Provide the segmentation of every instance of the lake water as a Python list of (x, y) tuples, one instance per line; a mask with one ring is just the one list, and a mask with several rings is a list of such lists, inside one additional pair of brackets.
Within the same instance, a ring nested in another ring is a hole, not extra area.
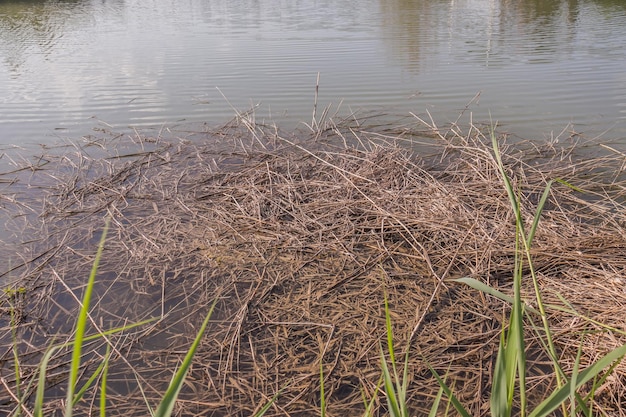
[(478, 92), (481, 96), (469, 107), (477, 119), (488, 120), (489, 114), (508, 130), (522, 137), (545, 138), (568, 127), (592, 137), (605, 131), (608, 138), (626, 138), (626, 2), (617, 0), (188, 0), (79, 0), (71, 1), (0, 1), (0, 146), (46, 143), (92, 133), (94, 127), (110, 125), (119, 130), (132, 127), (169, 126), (200, 122), (219, 124), (234, 116), (234, 109), (245, 110), (258, 103), (257, 118), (271, 118), (286, 128), (311, 120), (317, 77), (320, 73), (318, 109), (332, 103), (343, 115), (358, 109), (425, 115), (429, 111), (440, 124), (454, 119)]

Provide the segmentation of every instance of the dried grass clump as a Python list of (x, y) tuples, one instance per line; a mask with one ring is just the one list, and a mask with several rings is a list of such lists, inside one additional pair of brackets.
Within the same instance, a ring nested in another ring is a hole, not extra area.
[[(509, 294), (515, 253), (515, 220), (492, 153), (480, 130), (473, 126), (463, 133), (455, 126), (445, 131), (421, 124), (369, 128), (345, 122), (305, 134), (301, 132), (288, 135), (262, 125), (239, 123), (169, 141), (138, 137), (141, 146), (154, 147), (129, 157), (91, 158), (88, 149), (51, 158), (48, 166), (16, 182), (39, 185), (40, 190), (3, 208), (23, 215), (20, 221), (32, 240), (21, 247), (29, 252), (4, 275), (27, 290), (23, 296), (3, 294), (2, 349), (2, 384), (11, 388), (11, 334), (6, 301), (11, 301), (20, 318), (18, 329), (23, 391), (33, 375), (42, 350), (53, 336), (58, 343), (70, 338), (77, 300), (89, 270), (104, 217), (112, 217), (92, 318), (92, 332), (152, 317), (158, 321), (90, 345), (85, 361), (101, 359), (106, 342), (113, 347), (108, 393), (110, 406), (118, 413), (145, 414), (144, 396), (154, 405), (193, 338), (211, 300), (221, 299), (179, 401), (180, 415), (249, 415), (282, 391), (269, 415), (311, 415), (319, 413), (321, 363), (329, 413), (356, 415), (364, 409), (362, 398), (379, 397), (375, 413), (383, 415), (386, 404), (377, 387), (381, 373), (379, 344), (386, 336), (383, 295), (389, 298), (397, 347), (410, 346), (409, 403), (415, 416), (427, 413), (438, 389), (425, 360), (452, 382), (456, 393), (475, 415), (487, 415), (490, 378), (507, 304), (450, 280), (469, 275)], [(626, 245), (624, 155), (579, 145), (518, 143), (503, 145), (504, 161), (521, 198), (525, 218), (530, 222), (547, 180), (562, 178), (585, 192), (555, 184), (534, 241), (533, 256), (546, 304), (564, 307), (563, 296), (577, 312), (598, 323), (548, 307), (562, 366), (571, 369), (581, 344), (583, 366), (624, 341)], [(537, 402), (554, 381), (545, 351), (529, 325), (530, 384)], [(626, 368), (621, 364), (599, 390), (598, 403), (610, 415), (624, 415)], [(59, 356), (50, 372), (51, 398), (63, 370), (66, 357)], [(6, 402), (0, 404), (3, 413), (12, 407)], [(96, 405), (83, 402), (85, 412)], [(598, 322), (617, 329), (610, 332)]]

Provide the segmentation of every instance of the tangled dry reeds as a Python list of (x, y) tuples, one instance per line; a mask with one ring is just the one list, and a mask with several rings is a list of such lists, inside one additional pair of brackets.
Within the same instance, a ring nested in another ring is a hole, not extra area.
[[(21, 392), (27, 392), (43, 350), (51, 343), (70, 339), (77, 301), (89, 271), (105, 216), (112, 218), (91, 316), (92, 333), (153, 317), (157, 321), (92, 343), (85, 352), (86, 367), (100, 359), (107, 343), (113, 348), (107, 401), (116, 414), (145, 415), (145, 399), (154, 406), (195, 335), (209, 304), (217, 297), (219, 306), (196, 357), (178, 405), (180, 415), (250, 415), (281, 391), (269, 415), (302, 416), (319, 413), (321, 363), (329, 415), (362, 415), (363, 400), (378, 396), (376, 414), (384, 414), (386, 404), (378, 386), (381, 374), (379, 343), (386, 337), (383, 297), (388, 295), (397, 347), (409, 347), (409, 403), (415, 415), (427, 414), (438, 387), (425, 362), (449, 379), (459, 397), (476, 416), (488, 414), (488, 385), (508, 304), (451, 280), (471, 276), (510, 294), (515, 250), (515, 220), (492, 152), (478, 127), (440, 129), (418, 123), (367, 128), (356, 122), (331, 123), (308, 133), (285, 134), (274, 128), (248, 122), (245, 115), (232, 124), (167, 141), (155, 136), (131, 137), (143, 151), (122, 157), (108, 146), (110, 157), (92, 157), (94, 146), (45, 158), (47, 166), (31, 165), (5, 187), (3, 210), (30, 240), (20, 246), (23, 260), (5, 266), (3, 299), (0, 413), (13, 410), (10, 392), (16, 392), (11, 331), (16, 328), (21, 366)], [(503, 160), (520, 196), (526, 220), (531, 221), (547, 180), (561, 178), (578, 188), (555, 184), (544, 210), (532, 251), (561, 363), (567, 373), (574, 365), (578, 349), (582, 345), (581, 367), (625, 341), (626, 229), (624, 155), (593, 146), (503, 142)], [(528, 329), (529, 387), (537, 401), (555, 381), (545, 351), (531, 325)], [(625, 415), (626, 368), (621, 364), (597, 391), (596, 402), (607, 415)], [(68, 357), (59, 354), (52, 363), (49, 380), (49, 411), (60, 407), (62, 395), (57, 387)], [(25, 182), (38, 190), (7, 198)], [(81, 402), (85, 414), (98, 403)]]

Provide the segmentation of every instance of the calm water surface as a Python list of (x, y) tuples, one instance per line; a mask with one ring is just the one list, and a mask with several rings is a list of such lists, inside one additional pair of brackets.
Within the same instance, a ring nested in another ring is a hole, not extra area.
[(33, 143), (51, 143), (62, 138), (77, 138), (106, 123), (116, 129), (201, 122), (218, 124), (232, 117), (235, 109), (244, 110), (258, 103), (257, 118), (272, 118), (286, 127), (311, 119), (317, 73), (320, 73), (319, 107), (332, 103), (345, 113), (358, 109), (383, 109), (398, 113), (432, 114), (440, 123), (452, 120), (478, 92), (479, 100), (471, 106), (475, 118), (486, 120), (490, 114), (509, 130), (523, 137), (549, 137), (572, 123), (574, 129), (593, 136), (607, 130), (610, 138), (626, 138), (626, 1), (613, 0), (249, 0), (81, 0), (72, 1), (0, 1), (0, 147)]

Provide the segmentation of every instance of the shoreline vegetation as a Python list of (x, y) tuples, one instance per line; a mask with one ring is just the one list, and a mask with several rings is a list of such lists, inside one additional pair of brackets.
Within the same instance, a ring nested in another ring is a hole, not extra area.
[[(523, 362), (513, 379), (522, 386), (503, 394), (513, 416), (522, 407), (531, 410), (559, 389), (626, 342), (626, 156), (609, 146), (587, 143), (575, 135), (559, 143), (515, 141), (474, 124), (440, 127), (415, 117), (388, 124), (377, 117), (336, 121), (326, 115), (303, 130), (288, 133), (256, 121), (252, 113), (241, 113), (227, 125), (181, 135), (103, 135), (70, 152), (56, 150), (1, 176), (3, 212), (14, 235), (28, 237), (2, 271), (3, 291), (0, 296), (0, 415), (30, 415), (34, 405), (41, 361), (52, 346), (73, 344), (83, 294), (95, 260), (99, 260), (88, 315), (84, 317), (85, 335), (105, 333), (106, 337), (83, 338), (80, 369), (72, 369), (72, 348), (57, 349), (48, 357), (42, 413), (53, 416), (65, 409), (70, 368), (80, 387), (95, 376), (73, 408), (74, 415), (90, 415), (107, 408), (109, 415), (146, 415), (158, 405), (198, 334), (202, 334), (174, 409), (174, 415), (248, 416), (263, 411), (272, 416), (346, 415), (389, 415), (394, 407), (388, 382), (396, 378), (398, 406), (410, 415), (458, 415), (435, 376), (440, 376), (472, 417), (493, 415), (493, 390), (502, 389), (501, 368), (517, 367), (497, 358), (503, 345), (521, 346)], [(567, 397), (555, 414), (626, 416), (626, 364), (616, 360)], [(95, 255), (107, 219), (109, 232), (100, 258)], [(134, 142), (135, 150), (124, 154), (124, 143)], [(524, 342), (511, 337), (518, 330)]]

